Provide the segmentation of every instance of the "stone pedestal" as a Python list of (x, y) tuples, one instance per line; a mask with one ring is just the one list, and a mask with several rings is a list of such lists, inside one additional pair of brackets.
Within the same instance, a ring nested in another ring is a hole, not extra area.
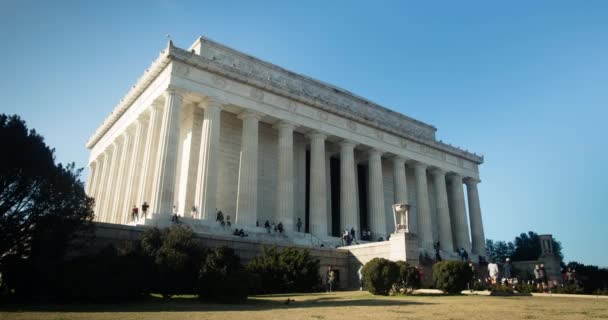
[(418, 240), (417, 236), (415, 234), (406, 232), (399, 232), (391, 234), (390, 239), (390, 260), (395, 261), (401, 260), (409, 263), (413, 265), (418, 265), (419, 261)]

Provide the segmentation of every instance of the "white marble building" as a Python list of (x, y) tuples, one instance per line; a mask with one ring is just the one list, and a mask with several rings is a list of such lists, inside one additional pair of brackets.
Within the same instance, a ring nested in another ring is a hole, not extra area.
[(201, 37), (187, 50), (175, 47), (170, 43), (91, 137), (86, 144), (90, 151), (87, 192), (96, 199), (95, 212), (97, 221), (121, 224), (131, 224), (131, 208), (146, 201), (150, 206), (146, 225), (166, 220), (175, 212), (186, 220), (205, 224), (215, 220), (216, 208), (231, 216), (233, 223), (248, 228), (265, 221), (283, 222), (288, 232), (295, 234), (297, 218), (302, 219), (303, 230), (321, 238), (336, 236), (346, 228), (371, 229), (373, 238), (385, 237), (393, 231), (391, 204), (400, 202), (412, 204), (411, 229), (417, 234), (421, 248), (431, 251), (438, 240), (444, 253), (463, 246), (469, 252), (485, 255), (485, 240), (477, 186), (480, 180), (478, 167), (483, 161), (483, 157), (435, 140), (435, 127), (385, 108), (347, 91), (290, 71)]

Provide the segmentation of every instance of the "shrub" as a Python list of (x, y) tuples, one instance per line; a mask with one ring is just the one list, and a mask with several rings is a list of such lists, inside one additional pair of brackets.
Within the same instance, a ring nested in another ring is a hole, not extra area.
[(308, 250), (304, 249), (288, 248), (280, 250), (275, 247), (264, 248), (263, 255), (253, 258), (246, 267), (249, 272), (254, 274), (252, 278), (262, 285), (254, 288), (256, 292), (274, 293), (285, 292), (310, 292), (320, 286), (321, 280), (319, 273), (320, 264), (318, 259), (313, 258)]
[(236, 302), (246, 300), (248, 293), (248, 279), (247, 274), (240, 262), (240, 258), (235, 254), (233, 249), (225, 247), (212, 250), (208, 252), (204, 261), (201, 266), (199, 277), (199, 298), (209, 300), (213, 300), (223, 302)]
[(153, 281), (154, 285), (154, 291), (161, 293), (163, 297), (167, 298), (175, 294), (192, 294), (196, 293), (196, 285), (198, 278), (200, 266), (200, 262), (203, 257), (203, 252), (195, 242), (192, 230), (187, 225), (173, 225), (175, 226), (161, 230), (155, 228), (146, 231), (142, 237), (141, 244), (142, 250), (149, 258), (153, 262), (156, 281)]
[(398, 280), (400, 276), (400, 269), (396, 262), (381, 258), (374, 258), (365, 264), (362, 271), (364, 285), (372, 294), (379, 295), (388, 295), (388, 294), (392, 287)]
[(420, 288), (421, 284), (420, 274), (417, 268), (411, 265), (404, 261), (397, 261), (396, 263), (399, 268), (399, 276), (397, 281), (394, 286), (396, 293), (410, 294), (416, 289)]
[(442, 261), (433, 265), (433, 279), (435, 287), (436, 288), (445, 292), (453, 294), (459, 293), (467, 288), (467, 285), (471, 280), (473, 276), (473, 272), (470, 267), (466, 263), (458, 261)]
[(490, 289), (490, 295), (493, 296), (510, 296), (514, 294), (514, 291), (512, 287), (505, 285), (492, 285)]

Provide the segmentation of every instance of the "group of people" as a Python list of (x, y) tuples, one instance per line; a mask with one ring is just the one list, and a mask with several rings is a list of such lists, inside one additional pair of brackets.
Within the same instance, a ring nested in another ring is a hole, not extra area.
[[(269, 235), (271, 232), (271, 230), (276, 233), (277, 232), (281, 234), (284, 232), (284, 227), (281, 221), (277, 224), (274, 222), (270, 223), (269, 220), (266, 220), (264, 224), (264, 227)], [(256, 221), (256, 227), (259, 227), (259, 221)]]
[(216, 209), (216, 221), (223, 227), (225, 226), (230, 227), (231, 225), (230, 215), (227, 215), (225, 219), (222, 211)]
[(245, 231), (241, 228), (242, 229), (235, 228), (234, 233), (233, 231), (233, 235), (243, 237), (248, 237), (248, 234), (244, 232)]
[(350, 229), (351, 230), (345, 229), (343, 232), (341, 236), (341, 238), (343, 246), (351, 245), (354, 241), (357, 245), (358, 243), (356, 240), (356, 232), (354, 228), (354, 227)]
[(367, 229), (363, 229), (362, 231), (361, 229), (361, 240), (368, 241), (372, 241), (372, 234), (371, 230)]
[[(135, 204), (132, 209), (131, 214), (132, 221), (136, 221), (140, 219), (139, 213), (140, 213), (139, 209)], [(147, 213), (149, 206), (145, 200), (141, 206), (141, 212), (144, 219), (147, 217)]]

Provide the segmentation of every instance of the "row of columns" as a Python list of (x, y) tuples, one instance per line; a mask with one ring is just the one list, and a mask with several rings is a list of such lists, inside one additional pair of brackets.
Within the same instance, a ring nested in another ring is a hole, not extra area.
[[(164, 105), (155, 104), (101, 154), (91, 165), (91, 178), (87, 187), (88, 193), (99, 200), (94, 209), (102, 222), (127, 223), (130, 206), (148, 201), (153, 214), (172, 214), (176, 197), (175, 186), (178, 173), (178, 148), (183, 97), (177, 91), (167, 90)], [(194, 126), (185, 163), (196, 162), (196, 174), (184, 175), (186, 190), (180, 193), (180, 201), (186, 205), (193, 199), (196, 219), (214, 220), (216, 207), (221, 115), (222, 105), (213, 99), (208, 99), (197, 106), (204, 110), (202, 126)], [(462, 181), (466, 182), (472, 235), (472, 253), (485, 253), (483, 229), (476, 181), (436, 168), (431, 170), (437, 201), (437, 219), (441, 249), (448, 252), (461, 247), (470, 250), (468, 229)], [(235, 223), (245, 225), (255, 225), (257, 218), (258, 153), (260, 113), (245, 110), (238, 117), (243, 121)], [(326, 157), (325, 145), (327, 137), (324, 133), (314, 131), (308, 135), (310, 142), (310, 189), (309, 208), (311, 233), (323, 237), (328, 235), (328, 201)], [(281, 120), (275, 127), (278, 131), (278, 153), (276, 211), (286, 230), (294, 230), (294, 202), (293, 137), (295, 125)], [(357, 202), (356, 165), (354, 155), (355, 142), (345, 140), (340, 143), (340, 228), (344, 229), (360, 225)], [(369, 226), (374, 236), (386, 236), (386, 222), (382, 165), (382, 151), (372, 148), (368, 153), (368, 208)], [(427, 182), (427, 167), (424, 163), (414, 162), (417, 211), (417, 225), (411, 226), (419, 234), (421, 247), (433, 250), (433, 232)], [(408, 197), (405, 166), (406, 158), (393, 156), (394, 203), (408, 203)], [(449, 191), (445, 180), (451, 181)]]

